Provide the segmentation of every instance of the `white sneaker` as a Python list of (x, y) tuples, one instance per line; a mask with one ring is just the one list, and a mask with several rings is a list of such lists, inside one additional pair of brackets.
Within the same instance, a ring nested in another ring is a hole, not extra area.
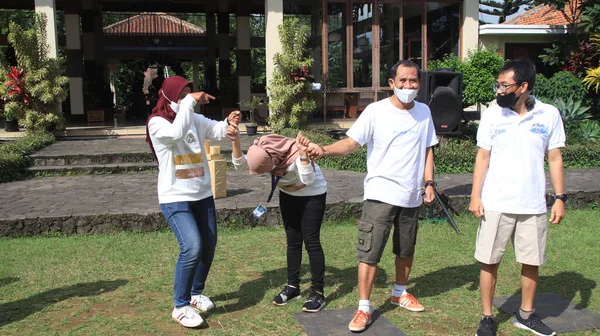
[(214, 303), (207, 296), (201, 295), (193, 295), (191, 298), (190, 304), (194, 307), (195, 307), (202, 312), (205, 312), (210, 310), (214, 308)]
[(185, 327), (192, 328), (200, 326), (204, 321), (197, 310), (191, 306), (185, 306), (180, 308), (175, 308), (172, 313), (172, 319), (180, 324)]

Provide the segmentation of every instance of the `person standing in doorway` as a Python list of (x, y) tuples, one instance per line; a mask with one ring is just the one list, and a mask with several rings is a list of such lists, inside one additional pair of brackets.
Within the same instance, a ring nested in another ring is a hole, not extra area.
[(495, 84), (497, 105), (488, 109), (482, 116), (477, 135), (478, 149), (473, 177), (473, 184), (469, 209), (472, 214), (480, 219), (476, 242), (475, 258), (481, 263), (480, 280), (480, 291), (483, 314), (475, 336), (496, 336), (496, 327), (492, 312), (492, 303), (496, 285), (498, 268), (509, 240), (513, 241), (517, 263), (522, 264), (520, 277), (522, 292), (520, 310), (514, 314), (514, 325), (538, 335), (550, 336), (555, 334), (534, 312), (534, 300), (538, 282), (538, 269), (546, 260), (545, 254), (548, 222), (547, 215), (544, 159), (547, 151), (550, 174), (555, 193), (550, 219), (550, 223), (559, 224), (565, 215), (565, 204), (564, 171), (561, 150), (565, 145), (565, 132), (559, 111), (554, 107), (537, 100), (530, 95), (535, 83), (536, 70), (534, 65), (527, 61), (509, 61), (501, 69)]
[(183, 77), (173, 76), (165, 80), (159, 93), (158, 102), (147, 122), (147, 141), (159, 165), (158, 182), (158, 196), (160, 207), (180, 246), (180, 254), (175, 268), (174, 285), (174, 307), (171, 318), (185, 327), (198, 327), (204, 322), (198, 311), (208, 311), (214, 307), (213, 303), (203, 292), (208, 274), (212, 263), (217, 241), (216, 210), (211, 188), (211, 179), (204, 150), (204, 138), (219, 139), (225, 137), (228, 125), (238, 125), (240, 118), (240, 111), (234, 111), (223, 121), (218, 122), (194, 113), (194, 107), (196, 103), (206, 104), (215, 97), (202, 92), (191, 93), (191, 83)]
[(412, 294), (408, 293), (406, 289), (413, 262), (417, 237), (419, 209), (423, 202), (422, 195), (425, 191), (425, 203), (430, 204), (435, 200), (434, 163), (433, 146), (438, 143), (430, 110), (428, 106), (414, 100), (420, 87), (420, 72), (417, 64), (409, 60), (404, 60), (396, 63), (390, 70), (389, 84), (394, 93), (391, 97), (369, 104), (347, 133), (348, 137), (331, 145), (322, 147), (310, 142), (307, 153), (316, 159), (326, 156), (341, 156), (346, 155), (367, 143), (367, 175), (364, 182), (364, 201), (356, 245), (358, 264), (358, 285), (359, 299), (358, 308), (349, 325), (349, 329), (356, 332), (363, 331), (371, 322), (370, 294), (376, 277), (377, 267), (380, 260), (392, 227), (394, 232), (392, 237), (396, 271), (395, 285), (392, 291), (390, 302), (411, 311), (419, 312), (425, 309)]

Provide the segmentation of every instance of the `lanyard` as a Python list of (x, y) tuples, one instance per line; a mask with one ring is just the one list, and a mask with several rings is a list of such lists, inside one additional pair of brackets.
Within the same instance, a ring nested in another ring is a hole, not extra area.
[(271, 175), (272, 185), (272, 187), (268, 198), (267, 203), (269, 203), (279, 182), (281, 178), (281, 176), (276, 177), (273, 175)]

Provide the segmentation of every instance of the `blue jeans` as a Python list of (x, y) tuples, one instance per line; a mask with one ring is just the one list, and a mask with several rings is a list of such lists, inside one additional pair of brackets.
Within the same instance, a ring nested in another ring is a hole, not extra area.
[(217, 241), (217, 234), (216, 213), (214, 200), (212, 196), (202, 200), (191, 202), (178, 202), (161, 204), (161, 210), (178, 241), (180, 248), (180, 252), (175, 269), (174, 282), (174, 301), (175, 307), (181, 307), (189, 305), (192, 295), (198, 295), (202, 294), (213, 259)]

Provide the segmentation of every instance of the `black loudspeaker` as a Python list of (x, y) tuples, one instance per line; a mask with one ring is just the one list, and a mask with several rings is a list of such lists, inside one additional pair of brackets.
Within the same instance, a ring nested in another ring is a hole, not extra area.
[(462, 96), (463, 74), (458, 72), (442, 71), (428, 71), (422, 74), (422, 85), (418, 95), (420, 101), (427, 104), (430, 108), (436, 132), (439, 135), (451, 135), (460, 134), (460, 127), (463, 119)]

